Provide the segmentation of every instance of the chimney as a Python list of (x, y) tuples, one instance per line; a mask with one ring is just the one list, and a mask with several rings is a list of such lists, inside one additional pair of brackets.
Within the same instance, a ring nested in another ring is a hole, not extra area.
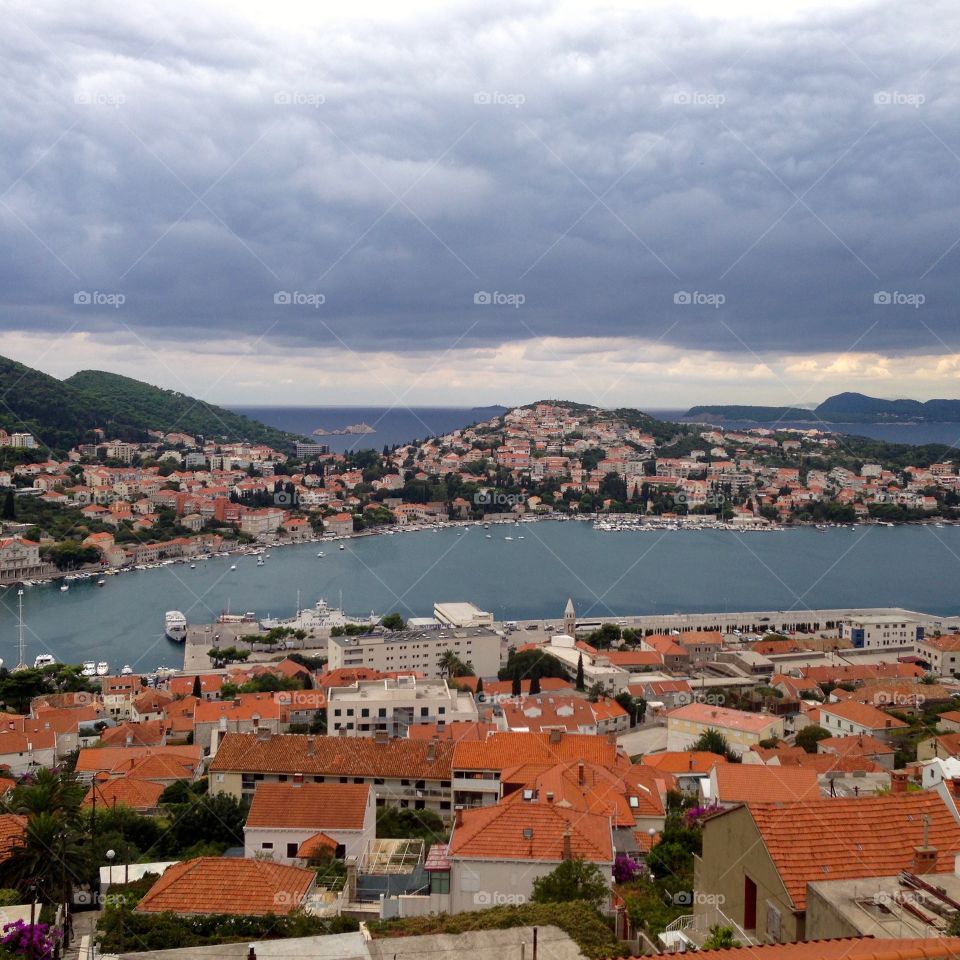
[(578, 763), (577, 772), (578, 770), (578, 784), (582, 787), (585, 783), (585, 764), (581, 759)]
[(459, 805), (455, 807), (455, 827), (458, 828), (462, 827), (463, 823), (463, 807)]
[(257, 960), (257, 957), (255, 949), (255, 945), (251, 943), (248, 946), (247, 960)]
[(920, 874), (924, 874), (936, 872), (938, 848), (930, 846), (919, 845), (914, 847), (915, 857), (915, 873)]
[(314, 748), (315, 742), (313, 736), (308, 736), (306, 739), (306, 755), (310, 758), (314, 757)]
[(896, 771), (891, 774), (891, 794), (903, 794), (907, 793), (908, 774), (903, 771)]
[(563, 846), (562, 859), (566, 861), (573, 859), (572, 855), (571, 838), (569, 830), (566, 830), (563, 835)]
[(552, 744), (560, 744), (562, 737), (562, 730), (555, 729), (550, 731), (549, 738), (549, 742)]
[(546, 793), (546, 800), (548, 804), (552, 804), (554, 801), (554, 794), (551, 790)]
[(302, 785), (304, 781), (304, 774), (299, 772), (293, 774), (293, 779), (292, 781), (293, 785), (298, 787)]

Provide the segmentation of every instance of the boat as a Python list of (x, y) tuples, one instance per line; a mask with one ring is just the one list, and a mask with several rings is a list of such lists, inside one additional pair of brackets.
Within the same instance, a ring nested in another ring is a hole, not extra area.
[(258, 557), (256, 564), (257, 566), (261, 566), (265, 565), (264, 560), (262, 557)]
[(492, 535), (490, 534), (486, 534), (485, 537), (487, 539), (492, 539)]
[(36, 669), (42, 669), (45, 667), (53, 665), (56, 663), (56, 658), (50, 654), (40, 654), (35, 658), (34, 667)]
[(96, 663), (93, 661), (85, 661), (82, 666), (82, 675), (86, 677), (92, 677), (96, 675)]
[(339, 548), (341, 551), (345, 550), (345, 547), (342, 543), (341, 545), (340, 543)]
[(121, 675), (126, 676), (130, 676), (133, 672), (132, 668), (129, 664), (125, 664), (121, 670)]
[(97, 663), (95, 670), (96, 675), (101, 677), (109, 674), (109, 663), (105, 661), (101, 661)]
[(229, 569), (231, 570), (235, 570), (237, 569), (237, 565), (236, 564), (232, 564)]
[(510, 536), (505, 536), (504, 539), (506, 541), (512, 541), (514, 537)]
[(67, 592), (69, 589), (69, 585), (63, 583), (60, 587), (60, 591), (63, 592)]
[(100, 577), (97, 582), (97, 586), (99, 587), (103, 587), (104, 586), (106, 582), (105, 578)]
[(325, 557), (325, 553), (323, 551), (319, 551), (317, 555), (318, 558), (323, 558)]
[(171, 640), (175, 642), (184, 642), (187, 634), (187, 620), (183, 613), (179, 611), (173, 610), (165, 613), (165, 635)]
[(196, 569), (196, 565), (195, 563), (191, 563), (190, 565), (190, 569)]

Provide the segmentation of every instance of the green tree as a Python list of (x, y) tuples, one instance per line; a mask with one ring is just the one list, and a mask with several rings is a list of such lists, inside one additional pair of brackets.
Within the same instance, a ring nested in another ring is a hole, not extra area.
[(541, 691), (540, 677), (535, 674), (531, 679), (530, 683), (529, 694), (532, 696), (539, 695)]
[(405, 629), (406, 624), (403, 618), (399, 612), (394, 612), (384, 616), (381, 620), (381, 625), (387, 629), (401, 631)]
[(585, 680), (584, 673), (583, 656), (581, 652), (578, 658), (575, 686), (576, 690), (581, 691), (585, 691)]
[(740, 942), (734, 937), (734, 930), (730, 927), (716, 924), (711, 926), (708, 937), (705, 939), (700, 948), (702, 950), (732, 949), (741, 946)]
[(602, 872), (596, 865), (581, 858), (564, 860), (553, 872), (534, 880), (531, 902), (537, 903), (566, 902), (578, 900), (585, 901), (598, 908), (610, 897), (610, 888)]
[(522, 696), (522, 681), (519, 672), (514, 674), (512, 678), (511, 695), (514, 697), (518, 697)]
[(730, 747), (725, 737), (716, 728), (707, 728), (690, 747), (691, 751), (708, 752), (724, 757), (730, 760), (738, 760), (739, 756)]
[(202, 685), (199, 673), (194, 679), (192, 690), (192, 696), (198, 699), (202, 698)]
[(817, 745), (819, 741), (828, 738), (832, 736), (830, 732), (821, 726), (814, 724), (810, 724), (799, 731), (795, 737), (795, 744), (803, 749), (808, 753), (818, 753)]
[(12, 521), (16, 519), (15, 495), (12, 488), (8, 488), (5, 494), (3, 503), (2, 512), (0, 516), (4, 520)]

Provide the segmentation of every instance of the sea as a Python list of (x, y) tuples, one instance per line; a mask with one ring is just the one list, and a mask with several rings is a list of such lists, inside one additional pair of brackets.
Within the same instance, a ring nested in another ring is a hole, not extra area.
[(470, 408), (466, 407), (340, 406), (302, 407), (277, 406), (235, 406), (230, 409), (274, 427), (311, 438), (314, 430), (321, 428), (330, 431), (365, 422), (376, 431), (370, 434), (317, 437), (316, 442), (325, 444), (334, 452), (340, 453), (362, 449), (380, 449), (444, 434), (504, 413), (508, 408), (500, 406)]
[[(39, 653), (51, 653), (63, 662), (108, 661), (115, 670), (126, 663), (139, 671), (183, 664), (183, 648), (164, 638), (164, 611), (179, 608), (192, 624), (213, 622), (221, 612), (255, 612), (258, 617), (287, 616), (321, 598), (355, 616), (398, 611), (404, 616), (430, 616), (435, 602), (470, 601), (504, 619), (560, 619), (568, 596), (573, 598), (580, 616), (609, 617), (639, 614), (898, 606), (939, 615), (960, 614), (956, 587), (960, 573), (960, 526), (862, 526), (819, 530), (809, 527), (772, 532), (698, 531), (604, 532), (585, 521), (544, 521), (518, 525), (443, 529), (356, 538), (338, 544), (307, 544), (274, 548), (261, 567), (251, 555), (221, 558), (126, 573), (106, 578), (105, 586), (75, 581), (65, 593), (55, 584), (25, 588), (23, 609), (28, 663)], [(17, 595), (13, 588), (0, 591), (0, 656), (8, 666), (17, 662)]]

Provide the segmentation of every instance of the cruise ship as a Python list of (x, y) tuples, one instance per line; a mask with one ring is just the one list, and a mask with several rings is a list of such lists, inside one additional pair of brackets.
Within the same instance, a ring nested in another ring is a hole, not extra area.
[(179, 611), (168, 611), (165, 615), (165, 634), (170, 640), (181, 643), (185, 641), (187, 633), (187, 620), (183, 613)]

